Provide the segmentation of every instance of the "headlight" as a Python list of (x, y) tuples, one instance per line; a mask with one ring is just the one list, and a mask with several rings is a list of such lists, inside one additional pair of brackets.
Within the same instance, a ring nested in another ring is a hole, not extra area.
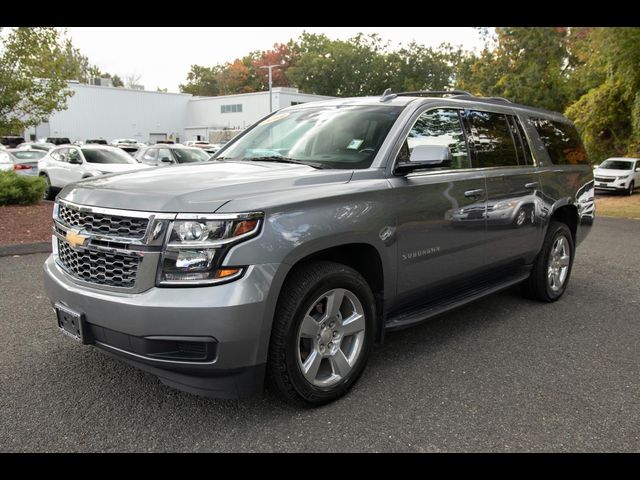
[(225, 267), (221, 266), (227, 251), (234, 245), (258, 234), (263, 216), (262, 212), (251, 212), (251, 213), (231, 215), (179, 215), (171, 224), (158, 275), (158, 285), (205, 285), (224, 282), (240, 277), (243, 272), (243, 266)]
[(619, 176), (618, 175), (617, 180), (623, 180), (628, 179), (630, 175), (626, 175), (624, 176)]

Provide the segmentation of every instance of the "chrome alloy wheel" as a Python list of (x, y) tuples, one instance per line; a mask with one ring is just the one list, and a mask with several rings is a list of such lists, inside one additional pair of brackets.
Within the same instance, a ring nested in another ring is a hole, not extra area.
[(553, 292), (557, 292), (561, 290), (567, 278), (570, 264), (570, 257), (569, 253), (570, 249), (568, 241), (565, 236), (560, 236), (555, 241), (549, 254), (548, 265), (547, 279), (549, 287)]
[(366, 322), (363, 307), (357, 296), (351, 291), (338, 288), (324, 293), (313, 302), (311, 307), (306, 313), (297, 334), (297, 361), (302, 373), (308, 382), (317, 387), (331, 387), (346, 377), (355, 365), (363, 349)]

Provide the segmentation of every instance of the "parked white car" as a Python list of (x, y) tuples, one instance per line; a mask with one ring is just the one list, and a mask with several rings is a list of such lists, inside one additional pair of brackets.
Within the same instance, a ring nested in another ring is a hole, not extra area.
[(634, 191), (640, 184), (640, 159), (636, 158), (609, 158), (596, 167), (594, 171), (595, 189), (598, 190), (623, 192), (628, 195), (632, 195)]
[(14, 170), (14, 167), (13, 162), (10, 155), (4, 148), (0, 148), (0, 171), (10, 171)]
[(48, 187), (44, 198), (53, 199), (58, 191), (70, 183), (76, 182), (86, 178), (93, 177), (109, 173), (114, 173), (140, 169), (149, 167), (135, 161), (131, 156), (119, 148), (109, 146), (93, 144), (89, 144), (81, 146), (64, 146), (53, 149), (37, 162), (39, 174), (47, 181)]

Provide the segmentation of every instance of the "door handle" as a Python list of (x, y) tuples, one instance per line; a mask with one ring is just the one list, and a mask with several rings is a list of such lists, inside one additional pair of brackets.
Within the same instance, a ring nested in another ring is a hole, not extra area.
[(483, 192), (484, 194), (484, 189), (476, 189), (472, 190), (469, 190), (464, 192), (464, 196), (468, 198), (473, 198), (482, 196)]
[(525, 186), (526, 189), (534, 189), (538, 188), (539, 184), (539, 182), (535, 181), (537, 182), (534, 182), (526, 183)]

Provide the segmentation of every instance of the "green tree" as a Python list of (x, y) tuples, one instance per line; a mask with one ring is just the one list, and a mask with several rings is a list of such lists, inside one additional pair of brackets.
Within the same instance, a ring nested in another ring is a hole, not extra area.
[(220, 72), (222, 67), (218, 65), (211, 67), (206, 67), (198, 65), (192, 65), (191, 69), (187, 75), (187, 83), (179, 86), (181, 92), (199, 96), (216, 96), (220, 94), (220, 89), (217, 76)]
[(68, 80), (76, 80), (85, 84), (89, 83), (92, 78), (103, 76), (101, 73), (99, 68), (91, 64), (87, 56), (83, 55), (80, 50), (74, 47), (69, 39), (64, 39), (64, 56), (63, 77)]
[(331, 40), (327, 36), (305, 32), (292, 46), (299, 56), (296, 64), (288, 69), (287, 74), (292, 83), (307, 93), (341, 96), (357, 96), (382, 93), (387, 86), (388, 74), (386, 70), (386, 60), (384, 52), (388, 45), (377, 35), (366, 35), (359, 34), (348, 40)]
[(37, 125), (47, 120), (53, 111), (65, 109), (67, 99), (73, 94), (67, 87), (67, 75), (69, 71), (68, 44), (59, 30), (49, 27), (18, 27), (0, 35), (0, 133), (19, 133), (29, 126)]
[(112, 81), (114, 87), (124, 87), (124, 83), (120, 77), (116, 74), (111, 77)]
[(593, 86), (572, 105), (566, 111), (567, 116), (573, 120), (580, 131), (591, 161), (598, 163), (607, 157), (617, 155), (639, 156), (640, 152), (640, 48), (640, 28), (634, 27), (591, 28), (578, 44), (578, 49), (589, 53), (585, 57), (583, 67), (577, 76), (586, 86)]
[(513, 101), (558, 111), (563, 111), (574, 99), (576, 92), (572, 89), (569, 75), (575, 61), (568, 48), (570, 30), (564, 27), (500, 27), (495, 29), (495, 38), (487, 38), (487, 44), (480, 55), (471, 55), (462, 58), (457, 68), (457, 86), (475, 94), (506, 97)]

